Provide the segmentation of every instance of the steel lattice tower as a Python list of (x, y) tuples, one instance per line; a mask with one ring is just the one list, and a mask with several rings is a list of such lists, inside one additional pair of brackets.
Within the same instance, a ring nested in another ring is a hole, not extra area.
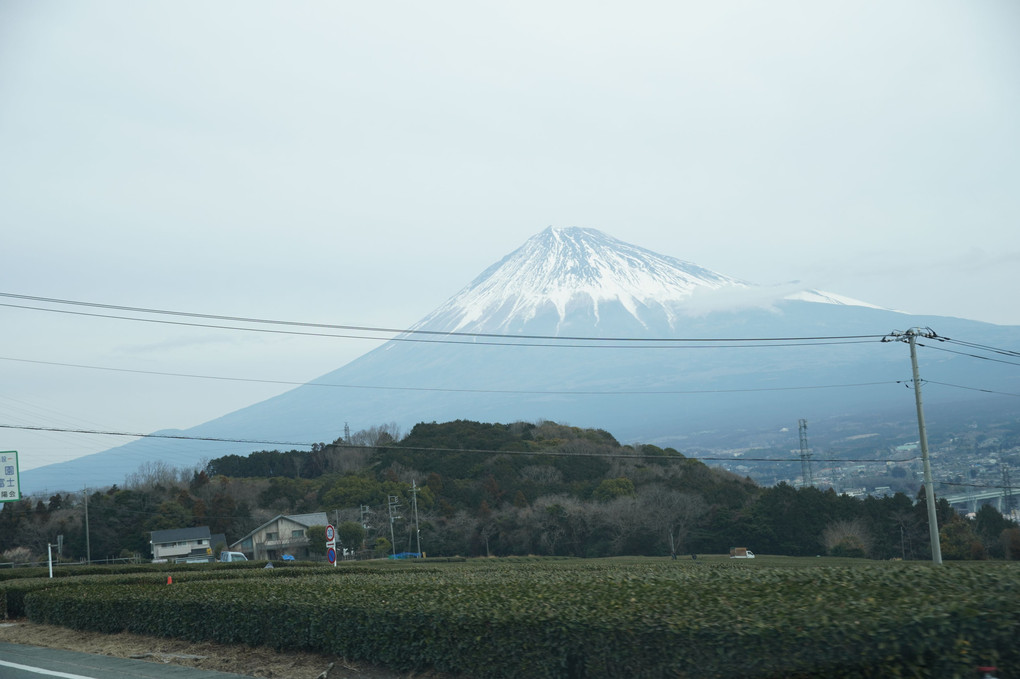
[(800, 454), (802, 470), (802, 485), (805, 487), (814, 485), (811, 464), (811, 453), (808, 446), (807, 435), (807, 421), (804, 419), (799, 419)]

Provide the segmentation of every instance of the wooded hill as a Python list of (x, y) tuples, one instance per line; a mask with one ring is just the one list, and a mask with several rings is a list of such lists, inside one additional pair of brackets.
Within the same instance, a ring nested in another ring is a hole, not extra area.
[[(746, 546), (760, 553), (795, 555), (835, 554), (876, 558), (929, 559), (930, 550), (923, 495), (859, 499), (813, 488), (796, 489), (785, 484), (767, 488), (669, 449), (648, 445), (622, 445), (605, 430), (576, 428), (551, 422), (496, 424), (462, 421), (417, 424), (406, 437), (390, 427), (375, 428), (305, 451), (262, 451), (213, 459), (203, 469), (181, 472), (159, 464), (143, 468), (124, 485), (89, 495), (91, 558), (135, 554), (148, 558), (149, 531), (203, 524), (235, 541), (274, 515), (326, 511), (333, 522), (369, 525), (361, 550), (374, 555), (416, 550), (414, 510), (416, 506), (421, 549), (430, 556), (539, 555), (567, 556), (660, 555), (727, 552), (733, 546)], [(0, 545), (22, 547), (26, 553), (43, 554), (59, 533), (65, 536), (64, 557), (84, 558), (86, 550), (81, 495), (58, 496), (7, 504), (0, 514)], [(962, 518), (943, 500), (938, 506), (943, 558), (1020, 558), (1020, 530), (991, 507), (982, 508), (974, 521)], [(391, 545), (390, 502), (396, 502), (392, 529), (396, 545)]]

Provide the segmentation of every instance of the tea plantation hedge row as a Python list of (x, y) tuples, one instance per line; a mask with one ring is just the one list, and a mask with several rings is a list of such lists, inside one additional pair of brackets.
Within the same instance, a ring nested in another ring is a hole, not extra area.
[[(142, 566), (120, 567), (83, 567), (76, 572), (63, 571), (59, 575), (55, 571), (53, 580), (43, 573), (34, 573), (29, 577), (18, 576), (6, 579), (0, 578), (0, 619), (25, 617), (24, 598), (28, 592), (67, 585), (75, 585), (91, 582), (109, 584), (165, 584), (170, 576), (178, 582), (211, 579), (234, 579), (258, 577), (261, 571), (253, 572), (244, 568), (228, 568), (219, 571), (215, 567), (180, 569), (172, 569)], [(304, 570), (289, 568), (277, 571), (277, 578), (296, 577), (302, 575)]]
[(228, 580), (220, 572), (176, 578), (173, 585), (133, 575), (115, 583), (94, 578), (25, 593), (27, 617), (35, 621), (108, 632), (128, 632), (315, 651), (383, 663), (404, 671), (434, 669), (477, 677), (973, 677), (976, 664), (994, 664), (1020, 671), (1015, 633), (1020, 627), (1020, 570), (1016, 565), (942, 566), (886, 564), (798, 569), (743, 567), (704, 564), (580, 562), (550, 566), (540, 562), (451, 565), (444, 568), (237, 572)]

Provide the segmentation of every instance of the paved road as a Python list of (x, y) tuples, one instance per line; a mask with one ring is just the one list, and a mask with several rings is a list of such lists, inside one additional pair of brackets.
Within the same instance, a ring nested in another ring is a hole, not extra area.
[(24, 645), (0, 643), (0, 679), (46, 679), (50, 677), (66, 679), (239, 679), (245, 675), (209, 671), (169, 664), (118, 658)]

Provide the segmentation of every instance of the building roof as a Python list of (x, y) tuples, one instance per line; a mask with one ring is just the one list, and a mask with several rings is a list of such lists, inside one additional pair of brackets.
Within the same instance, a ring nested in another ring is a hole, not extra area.
[(151, 531), (151, 543), (156, 544), (160, 544), (210, 538), (210, 530), (208, 526)]
[(329, 524), (328, 518), (326, 512), (313, 513), (296, 515), (288, 515), (284, 517), (290, 520), (308, 527), (315, 525), (325, 526)]

